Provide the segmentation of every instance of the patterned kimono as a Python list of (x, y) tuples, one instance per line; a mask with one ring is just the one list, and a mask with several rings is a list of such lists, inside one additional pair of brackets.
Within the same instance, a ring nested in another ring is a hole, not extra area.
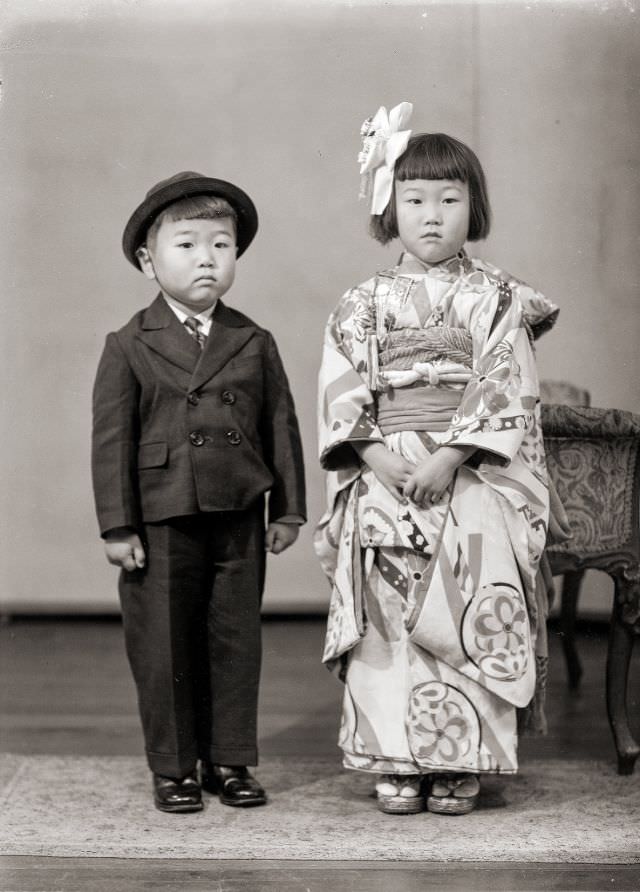
[[(517, 770), (516, 707), (529, 707), (546, 672), (545, 601), (537, 570), (548, 530), (548, 484), (539, 418), (538, 385), (531, 339), (554, 323), (558, 308), (523, 283), (462, 252), (455, 260), (428, 270), (408, 253), (398, 266), (346, 292), (328, 322), (320, 378), (319, 418), (321, 463), (327, 471), (328, 508), (316, 531), (316, 549), (332, 587), (324, 662), (340, 668), (345, 687), (340, 743), (346, 767), (381, 773), (416, 774), (436, 771), (513, 772)], [(473, 446), (476, 451), (457, 471), (447, 493), (427, 509), (393, 495), (359, 459), (352, 442), (378, 441), (416, 465), (441, 445)]]

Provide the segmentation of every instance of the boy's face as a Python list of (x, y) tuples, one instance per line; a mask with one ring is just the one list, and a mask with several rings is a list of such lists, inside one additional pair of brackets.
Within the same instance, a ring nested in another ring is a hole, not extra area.
[(428, 265), (437, 264), (453, 256), (463, 247), (469, 231), (470, 201), (468, 184), (457, 180), (408, 180), (396, 182), (396, 211), (399, 237), (406, 249)]
[(155, 279), (165, 295), (179, 301), (195, 313), (202, 312), (228, 291), (234, 281), (236, 261), (236, 238), (233, 219), (224, 217), (215, 219), (163, 220), (154, 238), (145, 246), (139, 249), (138, 256), (142, 270), (148, 279)]

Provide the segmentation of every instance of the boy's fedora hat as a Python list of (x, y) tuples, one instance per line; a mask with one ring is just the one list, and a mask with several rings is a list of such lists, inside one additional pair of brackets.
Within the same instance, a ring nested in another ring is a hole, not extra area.
[(238, 214), (237, 237), (238, 257), (244, 252), (255, 236), (258, 226), (258, 218), (256, 208), (248, 195), (238, 187), (223, 180), (208, 177), (192, 171), (179, 173), (154, 185), (147, 193), (143, 201), (132, 214), (123, 233), (122, 247), (126, 257), (136, 268), (140, 269), (136, 253), (137, 249), (144, 243), (148, 229), (159, 213), (172, 203), (191, 196), (206, 194), (226, 199)]

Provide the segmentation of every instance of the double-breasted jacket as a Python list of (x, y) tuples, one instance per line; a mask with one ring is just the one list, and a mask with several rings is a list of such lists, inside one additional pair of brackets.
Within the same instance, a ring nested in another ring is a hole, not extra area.
[(213, 314), (210, 333), (202, 351), (160, 294), (149, 307), (137, 313), (121, 330), (108, 334), (94, 385), (92, 469), (100, 532), (123, 526), (138, 528), (143, 524), (194, 513), (243, 510), (269, 491), (269, 520), (305, 513), (305, 488), (300, 434), (288, 381), (272, 335), (243, 314), (218, 301)]

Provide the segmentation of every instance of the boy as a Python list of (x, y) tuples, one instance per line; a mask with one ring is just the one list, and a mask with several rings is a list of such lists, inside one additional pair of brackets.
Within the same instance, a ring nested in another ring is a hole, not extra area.
[[(122, 241), (126, 258), (161, 288), (156, 300), (117, 332), (108, 335), (95, 382), (92, 469), (98, 518), (108, 560), (121, 568), (119, 588), (127, 652), (137, 689), (148, 762), (152, 772), (155, 806), (165, 812), (188, 812), (202, 809), (201, 788), (216, 794), (225, 805), (250, 806), (266, 803), (266, 793), (245, 766), (257, 764), (256, 721), (261, 648), (260, 609), (267, 549), (277, 555), (293, 543), (305, 518), (304, 471), (298, 426), (288, 383), (272, 335), (220, 301), (233, 283), (236, 262), (258, 231), (257, 211), (248, 195), (230, 183), (185, 171), (155, 185), (128, 221)], [(264, 533), (265, 495), (269, 491), (268, 524)]]

